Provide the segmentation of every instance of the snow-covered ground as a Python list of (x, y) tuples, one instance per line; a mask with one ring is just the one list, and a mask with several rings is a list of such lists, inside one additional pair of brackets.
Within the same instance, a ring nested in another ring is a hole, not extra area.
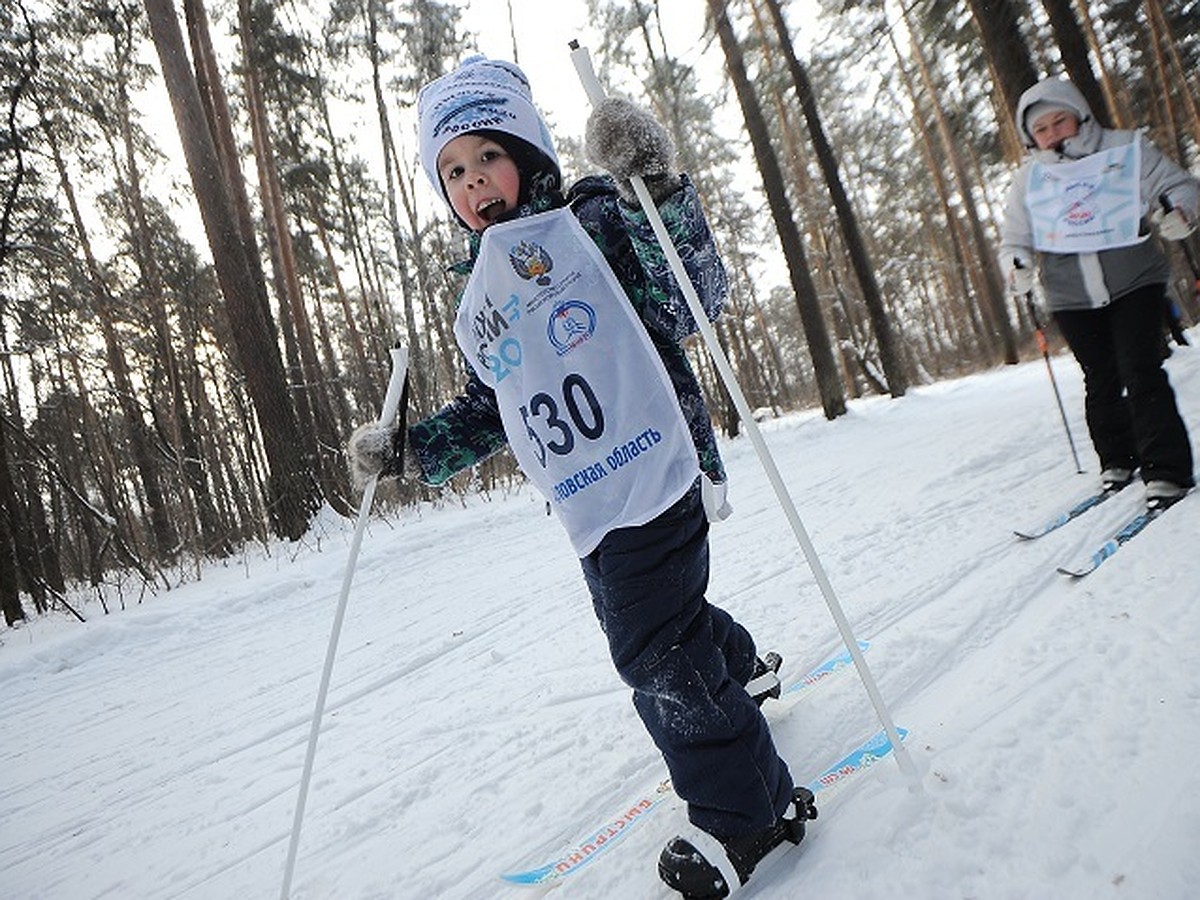
[[(749, 885), (748, 898), (1186, 898), (1200, 896), (1200, 777), (1189, 753), (1200, 744), (1200, 496), (1189, 497), (1088, 578), (1073, 583), (1054, 568), (1089, 550), (1141, 502), (1138, 487), (1046, 539), (1022, 544), (1011, 535), (1087, 492), (1097, 476), (1082, 420), (1078, 370), (1067, 356), (1055, 364), (1087, 475), (1075, 473), (1042, 360), (911, 391), (903, 400), (866, 399), (834, 423), (810, 413), (765, 424), (764, 433), (857, 636), (872, 643), (866, 656), (921, 777), (913, 787), (889, 757), (830, 799), (803, 844)], [(366, 536), (338, 652), (293, 881), (293, 898), (518, 898), (537, 894), (502, 882), (498, 874), (549, 860), (664, 776), (609, 660), (567, 540), (530, 490), (373, 521)], [(310, 723), (349, 543), (351, 524), (326, 521), (317, 537), (208, 568), (202, 580), (107, 617), (91, 602), (86, 625), (58, 616), (0, 633), (0, 895), (18, 900), (278, 897)], [(735, 612), (796, 676), (840, 649), (838, 631), (746, 439), (726, 442), (736, 515), (714, 529), (711, 599)], [(797, 780), (807, 780), (879, 727), (861, 682), (851, 673), (811, 693), (773, 726)], [(653, 870), (659, 847), (684, 820), (678, 807), (652, 814), (605, 857), (583, 868), (554, 893), (564, 898), (672, 898)], [(1195, 443), (1200, 443), (1200, 349), (1181, 349), (1168, 364)]]

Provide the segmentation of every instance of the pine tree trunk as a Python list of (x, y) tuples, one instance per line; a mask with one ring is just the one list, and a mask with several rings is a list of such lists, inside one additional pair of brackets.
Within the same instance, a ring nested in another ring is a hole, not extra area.
[[(128, 226), (133, 239), (134, 255), (149, 308), (158, 359), (166, 375), (167, 421), (162, 431), (169, 441), (181, 484), (180, 493), (186, 512), (182, 525), (197, 557), (203, 554), (227, 555), (233, 549), (221, 538), (219, 518), (212, 502), (202, 454), (185, 397), (178, 357), (173, 342), (167, 302), (142, 189), (142, 178), (134, 142), (131, 106), (126, 88), (126, 79), (121, 79), (118, 89), (117, 115), (127, 177), (120, 186), (126, 199)], [(131, 61), (134, 48), (132, 12), (127, 10), (126, 27), (120, 35), (114, 35), (114, 52), (124, 71)], [(197, 524), (199, 529), (199, 547), (195, 546)], [(187, 335), (183, 341), (194, 339), (194, 335)]]
[(1148, 119), (1157, 144), (1161, 147), (1176, 146), (1177, 136), (1174, 125), (1174, 116), (1171, 99), (1166, 84), (1166, 65), (1157, 36), (1157, 30), (1152, 21), (1137, 20), (1135, 24), (1135, 43), (1144, 49), (1144, 54), (1149, 60), (1146, 70), (1147, 93), (1150, 101), (1142, 108), (1142, 120), (1139, 124), (1144, 126)]
[(304, 301), (293, 244), (273, 147), (271, 129), (260, 77), (255, 27), (248, 0), (239, 0), (239, 30), (243, 54), (243, 75), (264, 216), (276, 271), (277, 297), (281, 307), (286, 304), (291, 313), (292, 339), (298, 363), (293, 397), (301, 422), (307, 456), (321, 486), (321, 492), (336, 512), (351, 516), (348, 477), (339, 450), (342, 440), (336, 429), (324, 372), (318, 356), (311, 323)]
[(1114, 128), (1129, 129), (1131, 121), (1129, 103), (1123, 86), (1113, 75), (1102, 46), (1091, 19), (1091, 7), (1087, 0), (1076, 0), (1077, 20), (1081, 27), (1091, 54), (1096, 59), (1100, 69), (1100, 86), (1106, 100), (1106, 105), (1113, 117)]
[(20, 582), (17, 561), (20, 553), (19, 540), (21, 529), (22, 512), (13, 482), (5, 433), (7, 429), (7, 416), (0, 416), (0, 608), (3, 612), (5, 625), (10, 627), (27, 617), (21, 601)]
[[(103, 501), (103, 523), (106, 531), (100, 543), (93, 545), (96, 555), (91, 564), (90, 573), (94, 584), (99, 586), (105, 567), (103, 556), (109, 544), (114, 548), (118, 564), (138, 571), (148, 585), (156, 580), (143, 558), (138, 541), (139, 523), (133, 513), (128, 495), (129, 485), (121, 476), (121, 465), (107, 430), (103, 426), (91, 399), (77, 354), (69, 354), (66, 360), (80, 408), (78, 415), (81, 425), (79, 429), (84, 438), (82, 466), (90, 468), (95, 491)], [(77, 494), (86, 498), (89, 492), (81, 485)]]
[(173, 559), (178, 549), (178, 536), (168, 506), (155, 456), (151, 451), (151, 440), (136, 394), (127, 359), (115, 326), (112, 298), (105, 283), (105, 277), (95, 257), (74, 189), (49, 118), (39, 106), (45, 137), (59, 176), (59, 183), (72, 217), (80, 249), (86, 264), (86, 278), (105, 345), (106, 357), (124, 419), (130, 449), (138, 474), (150, 516), (151, 529), (157, 559), (168, 561)]
[(808, 266), (802, 239), (793, 217), (780, 165), (773, 149), (759, 101), (750, 83), (740, 46), (733, 31), (724, 0), (708, 0), (726, 60), (726, 67), (735, 88), (751, 140), (765, 191), (788, 267), (813, 365), (825, 418), (833, 419), (845, 413), (845, 397), (828, 331)]
[[(47, 493), (42, 490), (42, 470), (29, 456), (27, 430), (21, 411), (21, 398), (36, 397), (36, 390), (25, 384), (18, 388), (11, 355), (6, 353), (0, 362), (3, 379), (5, 400), (0, 401), (0, 432), (8, 429), (8, 435), (0, 434), (4, 446), (0, 451), (4, 458), (6, 484), (0, 514), (6, 516), (6, 524), (12, 544), (16, 583), (25, 585), (39, 613), (47, 609), (47, 593), (62, 597), (65, 587), (62, 563), (56, 544), (50, 537), (46, 524)], [(0, 323), (0, 346), (12, 346)]]
[(188, 67), (186, 49), (171, 0), (144, 0), (150, 25), (211, 251), (239, 359), (261, 428), (261, 438), (269, 466), (269, 514), (275, 534), (292, 540), (301, 537), (319, 504), (319, 491), (304, 458), (301, 441), (276, 340), (260, 278), (256, 278), (242, 236), (227, 183), (205, 117), (194, 73)]
[(887, 315), (871, 261), (867, 252), (854, 210), (843, 186), (835, 153), (826, 135), (807, 72), (797, 57), (778, 0), (766, 0), (780, 46), (784, 52), (798, 101), (806, 119), (814, 150), (836, 212), (840, 229), (855, 274), (858, 280), (876, 339), (889, 393), (894, 397), (904, 396), (908, 381), (891, 322)]
[(984, 51), (994, 75), (1000, 100), (998, 117), (1002, 122), (1013, 117), (1021, 94), (1038, 81), (1037, 71), (1019, 27), (1019, 17), (1011, 0), (968, 0), (968, 4), (980, 35)]
[[(353, 301), (341, 287), (341, 280), (335, 275), (344, 306), (345, 324), (359, 365), (357, 373), (351, 375), (354, 393), (365, 398), (363, 408), (377, 410), (382, 406), (384, 377), (379, 374), (386, 371), (386, 354), (368, 352), (368, 341), (363, 335), (384, 335), (389, 329), (384, 326), (382, 318), (377, 315), (371, 299), (383, 297), (383, 286), (373, 277), (376, 271), (369, 260), (359, 214), (339, 148), (340, 142), (335, 132), (325, 93), (319, 93), (318, 97), (325, 134), (328, 141), (337, 194), (337, 204), (345, 218), (342, 234), (353, 260), (358, 284), (358, 310), (353, 309)], [(313, 213), (332, 269), (336, 268), (335, 259), (328, 249), (324, 211), (314, 200)]]
[(979, 284), (991, 318), (991, 325), (996, 329), (1003, 351), (1004, 363), (1012, 365), (1019, 361), (1015, 335), (1009, 316), (1001, 277), (992, 244), (987, 240), (977, 211), (972, 184), (966, 173), (957, 142), (952, 134), (921, 45), (914, 37), (911, 41), (913, 56), (917, 62), (923, 85), (928, 95), (944, 157), (955, 177), (961, 206), (969, 229), (976, 262), (980, 272)]
[(413, 401), (418, 408), (429, 405), (432, 393), (428, 384), (427, 370), (434, 358), (431, 348), (418, 332), (416, 326), (412, 285), (408, 267), (409, 262), (395, 198), (396, 176), (400, 171), (396, 148), (392, 133), (385, 94), (378, 41), (377, 0), (367, 0), (367, 45), (376, 112), (379, 123), (386, 185), (386, 208), (392, 235), (397, 270), (400, 274), (403, 299), (405, 336), (413, 358), (409, 371)]
[[(56, 376), (57, 368), (47, 373), (52, 383), (50, 390), (43, 390), (37, 367), (29, 367), (30, 382), (19, 391), (9, 355), (1, 357), (8, 411), (4, 427), (9, 427), (8, 462), (17, 499), (19, 517), (9, 523), (17, 529), (17, 568), (40, 573), (45, 583), (60, 594), (65, 593), (64, 557), (74, 556), (73, 581), (91, 573), (81, 560), (101, 544), (97, 523), (101, 516), (95, 515), (82, 486), (83, 464), (77, 432), (79, 418), (69, 404), (42, 404), (38, 398), (45, 396), (66, 397), (71, 394)], [(46, 446), (39, 446), (30, 436), (21, 416), (18, 394), (27, 392), (39, 405), (39, 436)], [(65, 344), (58, 318), (52, 311), (48, 322), (57, 342)], [(45, 525), (47, 519), (46, 506), (53, 512), (58, 537), (52, 540)], [(45, 602), (36, 582), (28, 590), (37, 602)], [(85, 510), (83, 515), (74, 516), (77, 509)], [(0, 341), (9, 346), (2, 333)], [(60, 545), (67, 547), (60, 553)]]
[(1048, 17), (1063, 64), (1072, 83), (1080, 90), (1099, 123), (1105, 127), (1111, 127), (1116, 118), (1114, 111), (1109, 108), (1106, 97), (1092, 69), (1088, 54), (1087, 39), (1074, 13), (1070, 0), (1041, 0)]
[(968, 256), (963, 245), (958, 215), (952, 202), (950, 188), (925, 117), (919, 94), (905, 63), (893, 34), (889, 30), (889, 39), (896, 61), (896, 65), (913, 111), (913, 128), (924, 159), (927, 171), (932, 181), (950, 239), (953, 264), (944, 268), (958, 275), (961, 288), (956, 291), (948, 272), (944, 276), (947, 296), (961, 295), (968, 321), (971, 325), (981, 357), (992, 358), (1000, 353), (999, 339), (994, 330), (984, 328), (980, 320), (985, 294), (982, 290), (972, 290), (974, 269), (968, 263)]
[[(1144, 0), (1152, 31), (1158, 38), (1155, 42), (1156, 54), (1161, 52), (1160, 46), (1165, 49), (1170, 64), (1163, 63), (1164, 76), (1163, 93), (1168, 95), (1177, 89), (1182, 99), (1185, 127), (1190, 133), (1194, 147), (1200, 148), (1200, 105), (1197, 100), (1197, 89), (1193, 90), (1193, 83), (1198, 80), (1194, 69), (1189, 73), (1181, 61), (1178, 50), (1160, 0)], [(1194, 30), (1197, 24), (1193, 18), (1192, 24)], [(1184, 141), (1177, 144), (1182, 148)], [(1184, 159), (1182, 152), (1180, 158)]]

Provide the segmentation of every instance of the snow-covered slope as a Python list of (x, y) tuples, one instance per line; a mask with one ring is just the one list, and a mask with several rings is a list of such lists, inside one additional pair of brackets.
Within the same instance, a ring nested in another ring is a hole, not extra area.
[[(1076, 475), (1042, 361), (911, 391), (907, 398), (858, 401), (835, 423), (808, 413), (764, 425), (764, 432), (857, 636), (872, 642), (867, 658), (922, 777), (914, 789), (889, 759), (830, 800), (802, 846), (750, 885), (748, 898), (1185, 898), (1200, 895), (1200, 778), (1188, 754), (1200, 741), (1200, 497), (1189, 497), (1087, 579), (1072, 583), (1054, 568), (1088, 550), (1139, 503), (1137, 487), (1048, 538), (1021, 544), (1011, 535), (1087, 492), (1097, 477), (1082, 419), (1078, 370), (1066, 356), (1054, 363), (1089, 475)], [(373, 522), (366, 537), (337, 658), (295, 873), (293, 898), (517, 898), (537, 893), (504, 884), (498, 874), (547, 860), (664, 775), (610, 664), (569, 544), (529, 490)], [(208, 569), (202, 580), (107, 617), (91, 603), (86, 624), (48, 618), (0, 634), (0, 894), (22, 900), (278, 897), (314, 701), (348, 548), (350, 525), (328, 520), (310, 540)], [(726, 442), (736, 516), (714, 529), (712, 600), (732, 610), (798, 675), (840, 648), (837, 630), (747, 441)], [(798, 779), (806, 780), (879, 727), (865, 692), (853, 673), (815, 691), (775, 725), (777, 740)], [(569, 898), (671, 898), (653, 871), (658, 849), (683, 819), (670, 807), (651, 815), (602, 861), (584, 868), (554, 893)], [(1195, 443), (1200, 442), (1200, 350), (1180, 350), (1168, 364)]]

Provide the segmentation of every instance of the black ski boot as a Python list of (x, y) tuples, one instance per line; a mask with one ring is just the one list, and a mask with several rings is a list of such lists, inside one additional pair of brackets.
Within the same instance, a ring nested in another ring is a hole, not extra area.
[(754, 667), (750, 681), (746, 684), (746, 690), (760, 707), (767, 698), (779, 698), (781, 694), (781, 682), (777, 674), (782, 664), (782, 658), (778, 653), (770, 652), (761, 658), (756, 658)]
[[(695, 841), (706, 846), (699, 848), (682, 836), (672, 838), (661, 853), (658, 865), (659, 877), (670, 887), (680, 892), (686, 900), (719, 900), (729, 895), (731, 876), (736, 875), (740, 886), (748, 881), (756, 866), (773, 850), (785, 842), (797, 844), (804, 838), (806, 821), (817, 817), (813, 793), (805, 787), (798, 787), (793, 790), (791, 817), (786, 814), (771, 827), (747, 836), (719, 841), (702, 834)], [(705, 855), (705, 849), (711, 856), (724, 857), (713, 860)]]

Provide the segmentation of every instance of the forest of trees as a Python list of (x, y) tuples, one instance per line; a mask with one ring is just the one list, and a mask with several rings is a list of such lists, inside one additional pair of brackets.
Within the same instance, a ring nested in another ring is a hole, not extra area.
[[(3, 124), (0, 133), (0, 598), (9, 626), (32, 612), (138, 602), (248, 545), (300, 540), (322, 509), (349, 515), (358, 504), (345, 472), (344, 441), (354, 426), (377, 416), (389, 374), (388, 349), (399, 339), (412, 349), (411, 407), (425, 414), (450, 399), (466, 375), (447, 317), (462, 283), (447, 267), (464, 253), (463, 235), (430, 200), (411, 146), (416, 90), (474, 50), (461, 6), (432, 0), (207, 0), (12, 0), (0, 7)], [(1003, 194), (1022, 154), (1010, 116), (1020, 92), (1045, 74), (1070, 74), (1105, 125), (1146, 128), (1159, 147), (1196, 173), (1200, 168), (1200, 4), (1197, 0), (821, 0), (706, 0), (707, 26), (701, 47), (673, 47), (656, 0), (588, 0), (597, 69), (666, 122), (701, 194), (730, 273), (732, 294), (717, 334), (751, 404), (767, 415), (816, 406), (831, 420), (866, 393), (902, 396), (909, 387), (1027, 357), (1031, 323), (1004, 291), (994, 253)], [(1178, 274), (1173, 289), (1188, 325), (1198, 320), (1199, 239), (1167, 248)], [(737, 434), (737, 414), (701, 344), (688, 348), (722, 432)], [(506, 453), (454, 483), (456, 492), (505, 490), (520, 477)], [(421, 487), (402, 483), (379, 491), (385, 508), (429, 499)], [(574, 136), (557, 135), (567, 177), (589, 171)], [(695, 67), (702, 58), (724, 73), (720, 88), (706, 93)], [(349, 107), (365, 110), (370, 129), (338, 128)], [(151, 122), (174, 121), (179, 141), (154, 140)]]

